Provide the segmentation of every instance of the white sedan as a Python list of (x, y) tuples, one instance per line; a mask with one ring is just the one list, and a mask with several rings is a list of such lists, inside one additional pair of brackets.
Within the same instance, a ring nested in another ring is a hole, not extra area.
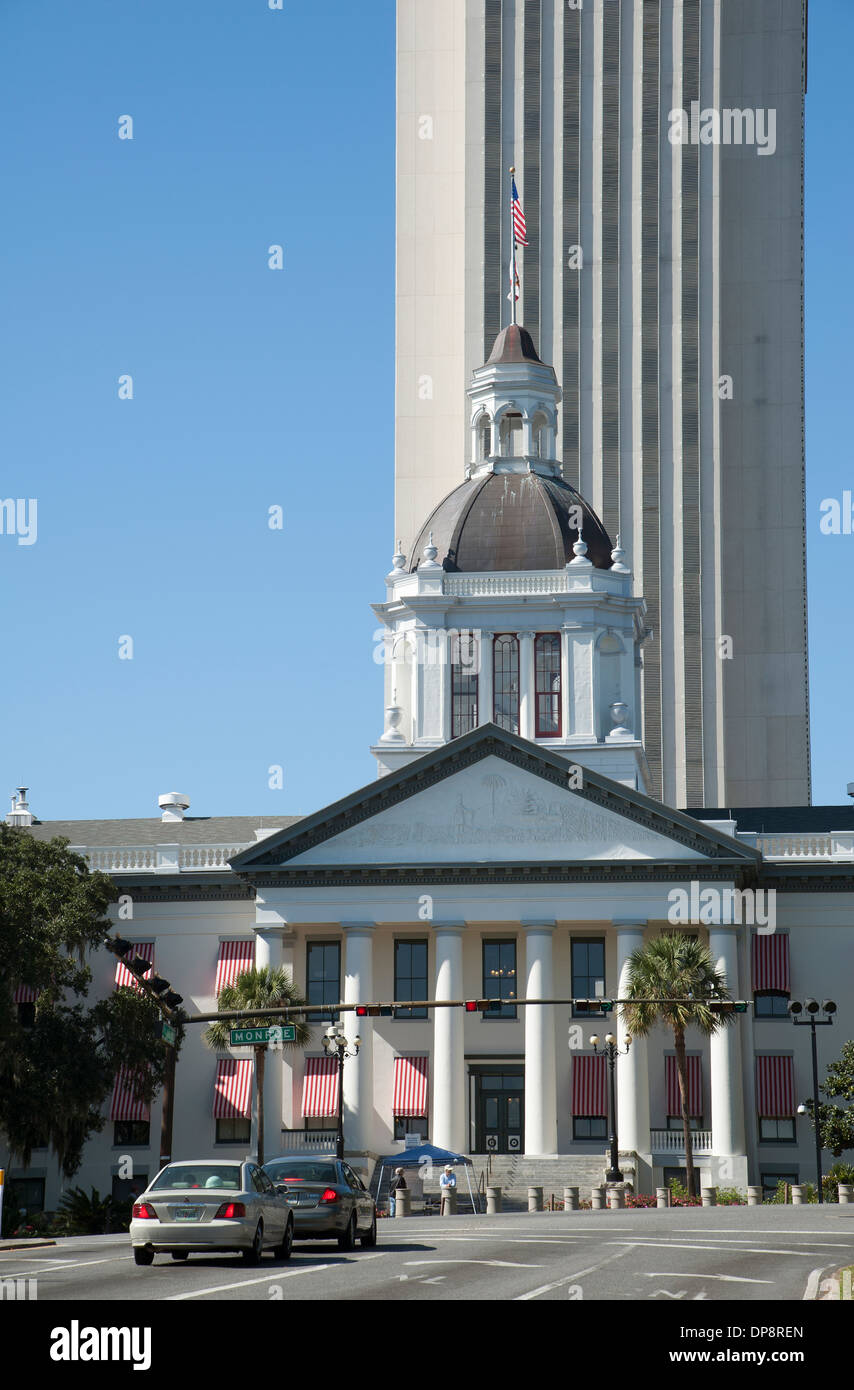
[(253, 1162), (202, 1160), (170, 1163), (162, 1169), (133, 1205), (130, 1233), (136, 1265), (150, 1265), (156, 1253), (170, 1253), (175, 1260), (185, 1260), (190, 1253), (241, 1252), (245, 1262), (256, 1265), (265, 1249), (271, 1249), (280, 1260), (290, 1259), (294, 1233), (294, 1218), (287, 1196), (277, 1190), (269, 1176)]

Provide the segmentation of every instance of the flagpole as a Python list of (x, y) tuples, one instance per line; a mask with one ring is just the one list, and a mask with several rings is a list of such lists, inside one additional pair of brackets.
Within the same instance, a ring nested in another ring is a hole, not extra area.
[(511, 166), (509, 171), (511, 176), (511, 227), (512, 249), (511, 290), (511, 299), (512, 325), (516, 325), (517, 281), (516, 246), (515, 228), (513, 218), (513, 200), (512, 195), (513, 179), (515, 172), (515, 166)]

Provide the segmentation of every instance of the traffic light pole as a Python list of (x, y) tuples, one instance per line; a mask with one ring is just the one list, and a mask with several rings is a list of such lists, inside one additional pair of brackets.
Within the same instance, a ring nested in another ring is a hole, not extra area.
[(161, 1168), (171, 1161), (171, 1154), (172, 1148), (175, 1086), (176, 1052), (175, 1044), (167, 1044), (168, 1052), (167, 1067), (163, 1085), (162, 1098), (161, 1132), (160, 1149), (160, 1164)]

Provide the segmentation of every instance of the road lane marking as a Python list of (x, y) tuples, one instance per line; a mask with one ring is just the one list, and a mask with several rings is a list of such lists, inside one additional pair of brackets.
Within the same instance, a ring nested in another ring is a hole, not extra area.
[(583, 1277), (624, 1256), (628, 1252), (622, 1251), (614, 1255), (605, 1258), (594, 1265), (528, 1292), (515, 1297), (514, 1301), (529, 1301), (543, 1294), (564, 1286), (568, 1284), (573, 1284)]
[[(183, 1301), (202, 1296), (265, 1283), (271, 1283), (280, 1279), (345, 1267), (339, 1263), (308, 1266), (286, 1271), (280, 1269), (269, 1275), (215, 1286), (200, 1290), (194, 1290), (180, 1294), (168, 1296), (162, 1301)], [(386, 1252), (379, 1252), (376, 1254), (361, 1256), (359, 1260), (360, 1264), (368, 1260), (382, 1257)]]
[(812, 1270), (809, 1276), (802, 1301), (809, 1301), (816, 1300), (819, 1289), (819, 1282), (823, 1274), (829, 1269), (834, 1269), (832, 1264)]
[(535, 1269), (544, 1267), (540, 1265), (526, 1264), (501, 1260), (457, 1259), (440, 1259), (409, 1261), (404, 1262), (406, 1266), (417, 1266), (443, 1264), (474, 1264), (495, 1267), (501, 1267), (525, 1269)]
[(36, 1265), (33, 1269), (25, 1271), (15, 1271), (10, 1274), (3, 1270), (2, 1278), (32, 1277), (40, 1273), (60, 1273), (66, 1270), (76, 1269), (105, 1263), (127, 1261), (131, 1259), (130, 1255), (116, 1257), (107, 1257), (90, 1261), (76, 1262), (62, 1261), (49, 1264), (45, 1262)]
[(720, 1274), (706, 1274), (660, 1271), (658, 1272), (645, 1272), (643, 1277), (672, 1277), (679, 1278), (712, 1279), (725, 1282), (730, 1282), (752, 1284), (773, 1285), (774, 1281)]
[[(619, 1244), (633, 1247), (642, 1247), (647, 1246), (651, 1248), (666, 1249), (673, 1251), (682, 1249), (689, 1250), (708, 1250), (720, 1254), (728, 1252), (720, 1245), (677, 1243), (671, 1242), (667, 1243), (647, 1241), (611, 1241), (606, 1244)], [(779, 1250), (763, 1248), (748, 1247), (730, 1251), (729, 1253), (744, 1253), (786, 1256), (795, 1256), (807, 1258), (818, 1252), (793, 1250)]]

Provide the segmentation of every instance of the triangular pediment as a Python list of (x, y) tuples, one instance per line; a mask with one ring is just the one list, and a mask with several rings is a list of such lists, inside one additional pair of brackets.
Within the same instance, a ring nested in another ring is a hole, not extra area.
[(757, 852), (675, 810), (587, 769), (573, 770), (565, 759), (487, 724), (244, 851), (231, 862), (237, 872), (253, 874), (294, 867), (558, 863), (604, 863), (626, 861), (676, 863), (697, 862), (746, 865), (758, 858)]

